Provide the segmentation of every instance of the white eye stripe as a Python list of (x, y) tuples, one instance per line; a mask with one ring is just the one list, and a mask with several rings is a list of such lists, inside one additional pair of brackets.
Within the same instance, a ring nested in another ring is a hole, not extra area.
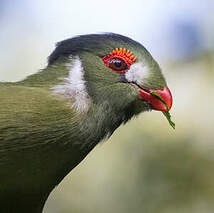
[(72, 99), (73, 103), (72, 105), (77, 111), (82, 112), (87, 112), (90, 106), (90, 98), (87, 92), (85, 84), (84, 75), (84, 71), (80, 58), (77, 56), (72, 59), (70, 56), (71, 62), (66, 64), (66, 65), (69, 70), (69, 74), (67, 78), (65, 78), (63, 84), (54, 86), (52, 89), (54, 93), (62, 95), (68, 98)]
[(140, 62), (136, 63), (133, 63), (135, 64), (131, 65), (130, 69), (125, 73), (126, 80), (129, 82), (135, 82), (139, 84), (139, 85), (142, 84), (143, 79), (148, 78), (149, 74), (149, 70), (148, 66), (147, 66)]

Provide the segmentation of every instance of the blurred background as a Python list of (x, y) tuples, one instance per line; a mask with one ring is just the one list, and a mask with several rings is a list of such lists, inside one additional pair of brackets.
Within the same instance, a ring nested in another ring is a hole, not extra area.
[(213, 113), (214, 105), (213, 95), (214, 91), (214, 20), (213, 16), (214, 6), (214, 1), (210, 0), (201, 1), (197, 0), (161, 0), (134, 0), (130, 1), (120, 0), (95, 1), (81, 0), (77, 1), (69, 0), (39, 0), (35, 1), (21, 0), (0, 0), (0, 81), (16, 81), (36, 72), (46, 66), (47, 57), (54, 48), (55, 42), (80, 34), (107, 32), (119, 33), (130, 37), (142, 43), (151, 53), (161, 66), (174, 97), (174, 105), (171, 111), (172, 119), (176, 124), (176, 130), (173, 130), (160, 112), (144, 113), (119, 128), (107, 142), (102, 143), (95, 148), (79, 166), (75, 168), (51, 194), (45, 206), (44, 213), (97, 213), (130, 213), (210, 213), (214, 211), (214, 117)]

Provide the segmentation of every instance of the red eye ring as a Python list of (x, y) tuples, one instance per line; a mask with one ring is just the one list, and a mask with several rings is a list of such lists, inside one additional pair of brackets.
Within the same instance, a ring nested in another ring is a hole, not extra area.
[[(103, 57), (102, 59), (106, 66), (113, 70), (114, 71), (121, 74), (125, 73), (136, 60), (136, 58), (133, 53), (128, 50), (124, 48), (122, 49), (121, 47), (120, 49), (116, 48), (108, 55)], [(119, 66), (120, 65), (122, 66)]]

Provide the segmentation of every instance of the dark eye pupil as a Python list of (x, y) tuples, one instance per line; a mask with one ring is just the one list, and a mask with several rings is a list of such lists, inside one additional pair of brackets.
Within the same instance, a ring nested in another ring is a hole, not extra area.
[(115, 66), (119, 68), (120, 67), (122, 66), (122, 63), (118, 61), (114, 63)]

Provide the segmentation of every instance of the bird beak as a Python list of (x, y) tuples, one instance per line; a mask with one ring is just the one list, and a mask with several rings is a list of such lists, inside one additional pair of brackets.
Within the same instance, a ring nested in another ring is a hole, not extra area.
[[(168, 87), (165, 87), (161, 90), (145, 90), (139, 87), (140, 97), (145, 100), (152, 105), (153, 109), (156, 110), (166, 112), (170, 110), (172, 106), (172, 102), (173, 102), (171, 93)], [(153, 95), (153, 94), (157, 94), (158, 95)], [(159, 95), (159, 99), (158, 97)]]

